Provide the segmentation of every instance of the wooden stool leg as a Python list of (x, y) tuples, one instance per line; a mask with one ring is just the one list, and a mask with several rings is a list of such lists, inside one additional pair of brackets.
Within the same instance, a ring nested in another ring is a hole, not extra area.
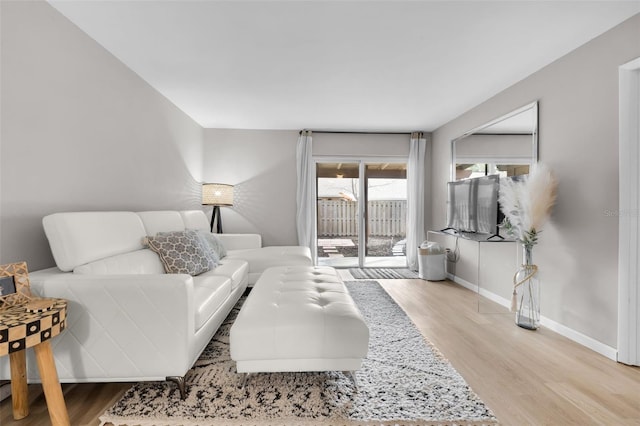
[(69, 418), (57, 373), (50, 344), (48, 340), (39, 344), (34, 347), (36, 358), (38, 365), (43, 388), (51, 421), (53, 426), (70, 426)]
[(19, 420), (27, 417), (29, 413), (28, 398), (28, 391), (26, 375), (26, 355), (25, 350), (10, 353), (11, 386), (13, 413), (14, 420)]

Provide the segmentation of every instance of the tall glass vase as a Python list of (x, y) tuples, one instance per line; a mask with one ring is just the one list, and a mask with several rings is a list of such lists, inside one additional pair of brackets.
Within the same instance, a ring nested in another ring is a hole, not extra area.
[(532, 260), (532, 246), (528, 245), (523, 245), (523, 264), (519, 269), (514, 276), (515, 321), (518, 326), (526, 329), (535, 330), (539, 328), (540, 322), (539, 288), (538, 269)]

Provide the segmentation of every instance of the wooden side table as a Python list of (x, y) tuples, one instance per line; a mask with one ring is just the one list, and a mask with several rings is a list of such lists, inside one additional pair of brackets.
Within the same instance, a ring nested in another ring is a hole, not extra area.
[(56, 426), (60, 425), (70, 426), (69, 418), (57, 373), (49, 340), (62, 332), (65, 326), (67, 301), (62, 299), (52, 299), (53, 305), (51, 309), (40, 312), (28, 312), (24, 306), (14, 306), (0, 313), (0, 356), (8, 354), (10, 358), (12, 400), (13, 408), (13, 416), (16, 421), (29, 415), (27, 382), (26, 377), (26, 348), (34, 348), (43, 388), (52, 425)]

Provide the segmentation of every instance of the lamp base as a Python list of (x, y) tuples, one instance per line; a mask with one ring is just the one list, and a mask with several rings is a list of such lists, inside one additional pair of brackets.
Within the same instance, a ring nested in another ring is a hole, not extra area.
[[(214, 207), (213, 205), (213, 210), (211, 220), (211, 232), (213, 232), (214, 224), (215, 221), (216, 223), (216, 232), (220, 234), (224, 233), (223, 232), (222, 227), (222, 220), (219, 206), (215, 205)], [(217, 223), (216, 221), (217, 218)]]

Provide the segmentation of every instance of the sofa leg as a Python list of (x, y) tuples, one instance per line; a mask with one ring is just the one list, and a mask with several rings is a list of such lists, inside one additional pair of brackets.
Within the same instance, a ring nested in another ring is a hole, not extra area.
[(350, 378), (352, 381), (357, 392), (359, 385), (358, 387), (358, 383), (355, 371), (343, 371), (343, 374)]
[(177, 386), (180, 393), (180, 397), (182, 401), (183, 400), (186, 399), (185, 384), (185, 382), (184, 377), (178, 376), (169, 376), (165, 378), (167, 381), (174, 382)]

